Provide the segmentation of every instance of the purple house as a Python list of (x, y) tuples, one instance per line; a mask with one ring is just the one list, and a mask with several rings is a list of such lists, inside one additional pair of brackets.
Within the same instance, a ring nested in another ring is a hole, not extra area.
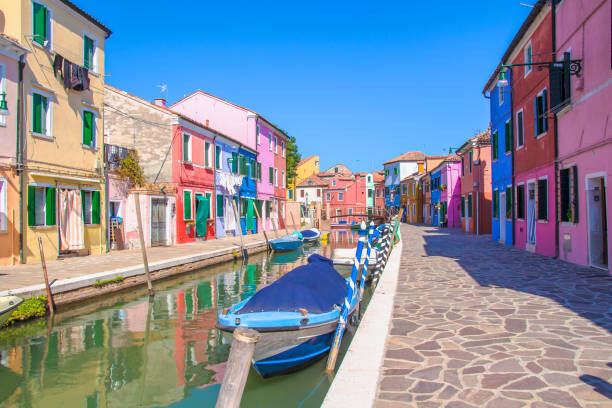
[(440, 215), (441, 223), (446, 222), (446, 226), (450, 228), (459, 228), (461, 224), (460, 214), (461, 216), (461, 185), (460, 180), (461, 162), (459, 157), (455, 155), (450, 155), (435, 168), (431, 172), (441, 171), (441, 184), (439, 188), (441, 193), (440, 202)]

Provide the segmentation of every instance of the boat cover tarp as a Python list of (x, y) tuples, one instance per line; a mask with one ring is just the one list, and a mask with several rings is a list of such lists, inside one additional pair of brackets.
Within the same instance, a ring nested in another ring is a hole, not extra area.
[(275, 243), (288, 242), (298, 241), (301, 239), (300, 238), (293, 234), (288, 234), (290, 235), (285, 235), (279, 238), (273, 239), (269, 241)]
[(305, 238), (312, 238), (318, 236), (319, 234), (318, 232), (310, 229), (306, 230), (301, 231), (302, 236)]
[(299, 312), (300, 307), (311, 313), (317, 314), (331, 311), (335, 305), (342, 305), (347, 291), (346, 280), (334, 269), (332, 260), (317, 254), (312, 254), (308, 259), (308, 264), (297, 267), (270, 285), (258, 291), (241, 309), (235, 313), (239, 314), (272, 311)]

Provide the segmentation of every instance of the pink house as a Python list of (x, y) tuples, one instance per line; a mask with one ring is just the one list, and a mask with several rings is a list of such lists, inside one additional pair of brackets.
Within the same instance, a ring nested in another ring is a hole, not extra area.
[(461, 163), (460, 158), (455, 155), (448, 157), (445, 161), (440, 164), (441, 170), (441, 182), (444, 187), (441, 192), (441, 202), (446, 202), (446, 216), (447, 226), (450, 228), (457, 228), (461, 227), (461, 185), (460, 181)]
[(609, 256), (612, 250), (612, 240), (610, 236), (609, 221), (612, 208), (609, 183), (612, 172), (612, 122), (609, 117), (612, 104), (612, 60), (610, 44), (611, 33), (610, 18), (612, 14), (611, 0), (585, 0), (581, 1), (565, 1), (558, 5), (556, 30), (558, 59), (563, 59), (566, 52), (571, 59), (583, 60), (581, 76), (569, 76), (569, 91), (561, 101), (560, 106), (550, 106), (558, 112), (558, 165), (559, 197), (557, 204), (559, 211), (559, 258), (575, 263), (605, 269), (612, 273)]

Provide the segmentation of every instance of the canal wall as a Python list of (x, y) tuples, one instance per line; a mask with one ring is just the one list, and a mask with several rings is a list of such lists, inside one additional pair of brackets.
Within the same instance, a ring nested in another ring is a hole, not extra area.
[(383, 363), (386, 337), (390, 327), (394, 301), (397, 287), (402, 248), (402, 238), (394, 248), (391, 254), (368, 306), (341, 364), (334, 378), (331, 386), (322, 405), (323, 408), (350, 407), (354, 408), (363, 407), (372, 407), (375, 400), (380, 369)]

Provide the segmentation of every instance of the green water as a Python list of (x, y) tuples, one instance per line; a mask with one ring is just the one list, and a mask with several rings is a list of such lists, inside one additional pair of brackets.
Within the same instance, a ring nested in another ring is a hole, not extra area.
[[(154, 284), (156, 295), (150, 303), (143, 287), (58, 312), (52, 322), (41, 319), (0, 331), (0, 407), (158, 407), (214, 407), (229, 352), (230, 340), (214, 327), (218, 310), (225, 308), (252, 294), (259, 288), (272, 282), (298, 265), (306, 262), (306, 257), (315, 251), (329, 257), (334, 247), (354, 247), (358, 238), (350, 233), (334, 231), (329, 243), (275, 256), (258, 255), (250, 258), (248, 264), (225, 263)], [(324, 373), (325, 359), (295, 374), (263, 379), (251, 368), (242, 401), (241, 407), (319, 407), (330, 385), (330, 378)], [(353, 336), (350, 329), (344, 339), (340, 359)], [(350, 273), (350, 268), (342, 267), (341, 273)]]

